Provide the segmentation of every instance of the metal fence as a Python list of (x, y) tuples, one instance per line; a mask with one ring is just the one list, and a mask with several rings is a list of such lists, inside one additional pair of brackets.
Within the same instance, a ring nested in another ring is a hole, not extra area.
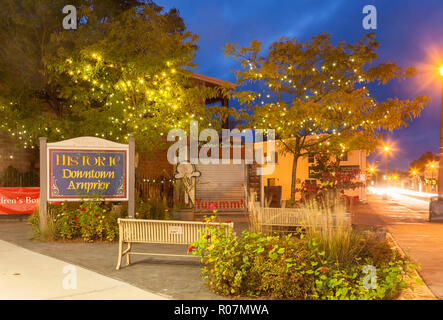
[(2, 173), (0, 173), (0, 186), (3, 187), (39, 187), (39, 173), (30, 171), (28, 172), (19, 172), (16, 168), (9, 167)]
[(151, 200), (161, 201), (168, 205), (169, 207), (173, 207), (174, 203), (174, 179), (170, 177), (149, 177), (145, 175), (137, 173), (136, 176), (136, 194), (138, 198), (144, 201)]

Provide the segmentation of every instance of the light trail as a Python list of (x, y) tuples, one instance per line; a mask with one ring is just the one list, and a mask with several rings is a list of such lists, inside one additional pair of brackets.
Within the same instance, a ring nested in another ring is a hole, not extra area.
[(433, 193), (419, 192), (417, 191), (400, 188), (388, 188), (372, 187), (368, 187), (368, 190), (372, 193), (380, 195), (388, 194), (389, 196), (404, 195), (415, 196), (425, 198), (429, 198), (436, 197), (439, 195), (437, 193)]

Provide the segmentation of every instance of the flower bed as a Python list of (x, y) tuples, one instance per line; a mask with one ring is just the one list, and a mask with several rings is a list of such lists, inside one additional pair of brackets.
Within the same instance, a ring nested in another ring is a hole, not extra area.
[(386, 239), (380, 238), (373, 233), (350, 230), (345, 237), (326, 238), (319, 234), (301, 232), (282, 236), (245, 231), (240, 236), (209, 226), (199, 240), (189, 248), (192, 253), (201, 257), (203, 278), (212, 291), (224, 296), (241, 297), (254, 297), (278, 299), (393, 299), (404, 289), (408, 287), (406, 279), (413, 275), (413, 271), (416, 267), (405, 257), (392, 250)]
[[(72, 202), (54, 203), (49, 206), (48, 211), (47, 232), (41, 232), (40, 228), (38, 211), (34, 212), (30, 217), (28, 221), (32, 228), (35, 237), (51, 240), (64, 239), (64, 240), (81, 239), (88, 242), (97, 241), (114, 241), (118, 236), (118, 226), (117, 219), (127, 217), (127, 206), (120, 206), (119, 210), (110, 205), (108, 205), (103, 201), (85, 201), (83, 202)], [(154, 201), (140, 201), (136, 207), (136, 218), (143, 219), (157, 219), (162, 220), (169, 219), (170, 215), (168, 209), (162, 203)]]

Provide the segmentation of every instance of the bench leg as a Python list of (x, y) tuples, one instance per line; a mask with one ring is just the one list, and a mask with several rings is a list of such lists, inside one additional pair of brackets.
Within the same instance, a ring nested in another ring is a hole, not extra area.
[(128, 243), (128, 247), (125, 251), (126, 253), (126, 257), (127, 265), (130, 265), (130, 253), (129, 253), (131, 249), (131, 243)]
[(119, 270), (121, 266), (121, 262), (123, 253), (122, 252), (123, 248), (123, 244), (120, 238), (119, 240), (119, 245), (118, 260), (116, 268), (116, 270)]

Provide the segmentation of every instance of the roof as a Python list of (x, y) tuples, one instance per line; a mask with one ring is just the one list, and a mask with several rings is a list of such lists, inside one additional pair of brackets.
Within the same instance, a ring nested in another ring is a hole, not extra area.
[(193, 72), (193, 79), (203, 82), (207, 85), (207, 84), (212, 85), (218, 86), (227, 85), (227, 86), (232, 88), (233, 89), (237, 87), (237, 85), (231, 82), (222, 80), (216, 78)]

